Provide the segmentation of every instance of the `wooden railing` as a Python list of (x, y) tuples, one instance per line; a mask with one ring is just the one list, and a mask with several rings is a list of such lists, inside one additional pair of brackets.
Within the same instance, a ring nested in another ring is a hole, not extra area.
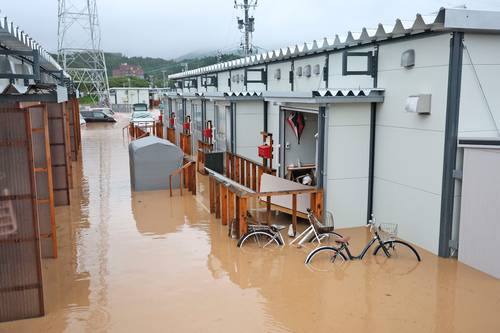
[(174, 176), (179, 176), (179, 182), (180, 194), (182, 197), (183, 191), (183, 187), (187, 188), (193, 195), (196, 195), (196, 180), (195, 161), (185, 159), (183, 167), (177, 169), (169, 175), (169, 184), (170, 196), (174, 195), (173, 194), (172, 185), (172, 180)]
[(176, 144), (176, 141), (175, 128), (168, 127), (167, 130), (167, 140), (174, 144)]
[(260, 181), (262, 174), (265, 173), (276, 175), (276, 170), (268, 168), (257, 162), (239, 155), (227, 152), (225, 154), (225, 176), (238, 183), (254, 191), (259, 191)]
[(179, 146), (181, 149), (185, 154), (190, 156), (192, 154), (191, 143), (191, 134), (180, 133), (180, 139)]
[(212, 152), (214, 147), (213, 143), (208, 143), (201, 140), (198, 140), (197, 147), (198, 147), (197, 152), (197, 171), (201, 174), (206, 175), (207, 173), (204, 166), (205, 160), (205, 154), (208, 152)]
[(128, 138), (133, 140), (145, 137), (150, 135), (154, 135), (160, 138), (163, 138), (163, 125), (160, 121), (148, 124), (142, 125), (137, 125), (133, 123), (130, 123), (126, 126), (122, 128), (123, 133), (123, 137), (126, 129), (127, 131)]
[(318, 218), (322, 218), (323, 212), (323, 190), (318, 188), (265, 192), (261, 192), (255, 191), (231, 180), (229, 178), (209, 170), (209, 176), (210, 206), (210, 212), (214, 214), (216, 218), (220, 218), (223, 225), (227, 225), (231, 221), (236, 218), (238, 223), (238, 234), (240, 236), (247, 232), (247, 215), (249, 200), (256, 200), (257, 204), (262, 198), (266, 198), (266, 219), (265, 223), (269, 224), (271, 221), (271, 198), (275, 196), (291, 196), (292, 204), (291, 212), (293, 229), (295, 234), (297, 227), (297, 217), (299, 214), (297, 210), (297, 196), (302, 194), (308, 194), (310, 199), (310, 208)]

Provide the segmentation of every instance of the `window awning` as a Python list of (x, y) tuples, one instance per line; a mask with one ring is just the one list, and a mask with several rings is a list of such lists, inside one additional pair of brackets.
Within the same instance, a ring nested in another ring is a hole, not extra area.
[(66, 87), (54, 84), (38, 84), (29, 86), (23, 91), (19, 91), (15, 85), (11, 85), (7, 86), (5, 90), (0, 94), (0, 98), (4, 101), (23, 102), (51, 102), (60, 103), (64, 102), (68, 100), (68, 91)]
[(288, 103), (328, 104), (337, 103), (368, 103), (377, 102), (375, 103), (383, 102), (384, 98), (384, 89), (375, 88), (357, 89), (352, 89), (346, 88), (344, 89), (334, 89), (318, 90), (307, 93), (305, 92), (263, 92), (264, 99), (267, 101), (272, 101)]
[(263, 100), (264, 98), (262, 92), (250, 91), (241, 91), (239, 92), (219, 92), (203, 93), (203, 97), (207, 98), (211, 100), (216, 100), (237, 101), (242, 101)]

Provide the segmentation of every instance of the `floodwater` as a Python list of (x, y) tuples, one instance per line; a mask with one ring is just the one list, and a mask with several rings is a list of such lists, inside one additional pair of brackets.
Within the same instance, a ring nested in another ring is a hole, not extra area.
[[(200, 177), (199, 192), (196, 198), (188, 194), (169, 196), (167, 191), (130, 193), (127, 144), (123, 143), (121, 129), (125, 120), (121, 119), (116, 125), (90, 124), (83, 130), (83, 157), (76, 167), (72, 206), (57, 208), (57, 216), (60, 257), (55, 260), (44, 260), (46, 317), (0, 324), (0, 332), (331, 332), (500, 332), (500, 281), (452, 260), (440, 259), (422, 250), (423, 262), (417, 265), (414, 261), (377, 259), (369, 255), (362, 261), (308, 268), (303, 263), (308, 250), (288, 246), (278, 249), (237, 249), (236, 241), (227, 237), (227, 228), (208, 213), (206, 178)], [(352, 247), (357, 253), (369, 239), (370, 233), (364, 228), (340, 231), (353, 236)]]

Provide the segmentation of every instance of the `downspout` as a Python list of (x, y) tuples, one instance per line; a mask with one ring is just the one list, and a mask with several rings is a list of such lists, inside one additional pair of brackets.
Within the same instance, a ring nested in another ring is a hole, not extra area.
[(320, 105), (318, 112), (318, 135), (317, 160), (318, 158), (317, 165), (317, 176), (316, 174), (317, 182), (317, 188), (324, 188), (326, 173), (324, 169), (325, 163), (325, 152), (326, 120), (326, 106)]
[[(205, 128), (206, 120), (206, 101), (205, 99), (201, 99), (201, 106), (202, 118), (201, 129), (203, 130)], [(203, 139), (203, 134), (202, 137)]]
[(231, 113), (230, 125), (231, 123), (231, 153), (236, 154), (236, 107), (236, 103), (231, 101), (230, 105)]
[(267, 134), (268, 128), (268, 102), (264, 100), (263, 103), (263, 129)]
[[(371, 103), (370, 118), (370, 131), (369, 154), (368, 184), (367, 212), (367, 222), (372, 219), (373, 209), (374, 183), (374, 174), (375, 152), (376, 126), (376, 118), (377, 104), (374, 102)], [(376, 44), (374, 53), (372, 71), (373, 69), (373, 87), (376, 88), (378, 87), (378, 56), (379, 52), (378, 47)]]
[(375, 145), (376, 123), (376, 103), (372, 102), (371, 104), (370, 119), (370, 135), (369, 158), (368, 183), (368, 190), (367, 213), (367, 222), (372, 219), (373, 209), (373, 204), (374, 182), (374, 172), (375, 150)]
[(438, 253), (440, 257), (450, 257), (450, 241), (452, 237), (454, 202), (455, 180), (453, 174), (456, 165), (457, 145), (459, 121), (459, 115), (461, 83), (464, 32), (454, 32), (450, 41), (450, 49), (447, 103), (446, 112), (444, 140), (444, 153), (442, 182), (439, 245), (439, 249)]

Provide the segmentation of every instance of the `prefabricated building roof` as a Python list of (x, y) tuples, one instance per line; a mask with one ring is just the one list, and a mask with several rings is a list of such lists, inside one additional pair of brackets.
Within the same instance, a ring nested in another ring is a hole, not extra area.
[[(42, 46), (22, 30), (6, 17), (0, 20), (0, 48), (6, 49), (12, 51), (38, 51), (39, 55), (40, 66), (47, 71), (51, 71), (58, 72), (63, 70), (61, 66), (57, 62)], [(67, 78), (71, 77), (67, 73), (63, 71), (63, 76)]]
[(150, 145), (158, 145), (168, 147), (172, 147), (175, 151), (179, 150), (179, 148), (168, 140), (161, 139), (155, 136), (148, 136), (146, 137), (141, 139), (135, 140), (130, 143), (130, 147), (134, 150), (137, 151), (147, 147), (148, 148), (152, 146)]
[(328, 51), (338, 49), (342, 49), (360, 45), (366, 45), (374, 42), (432, 31), (463, 31), (486, 32), (490, 33), (495, 32), (500, 33), (500, 12), (494, 11), (481, 11), (477, 10), (441, 8), (436, 14), (430, 15), (417, 14), (414, 20), (403, 20), (398, 18), (393, 25), (379, 23), (376, 29), (363, 27), (360, 32), (349, 32), (342, 36), (337, 35), (333, 38), (325, 38), (291, 46), (230, 61), (169, 75), (169, 79), (179, 79), (256, 65)]

